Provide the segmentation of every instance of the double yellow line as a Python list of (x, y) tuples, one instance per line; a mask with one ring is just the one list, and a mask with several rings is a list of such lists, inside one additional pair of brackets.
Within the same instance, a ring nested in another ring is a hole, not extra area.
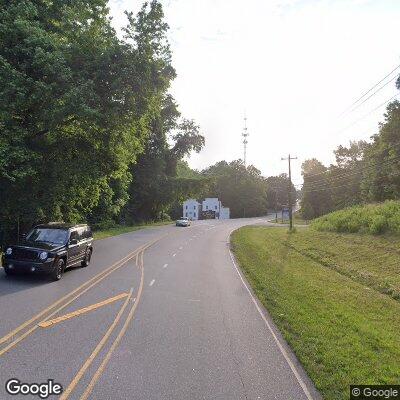
[[(49, 306), (4, 336), (0, 338), (0, 345), (11, 340), (11, 342), (9, 343), (0, 350), (0, 357), (10, 350), (27, 337), (39, 327), (39, 325), (44, 323), (52, 317), (70, 304), (114, 272), (123, 266), (134, 257), (139, 255), (146, 249), (161, 239), (160, 238), (143, 245), (126, 256), (90, 279)], [(21, 331), (25, 331), (23, 333), (16, 337)], [(40, 320), (39, 324), (35, 322)]]
[[(140, 283), (137, 295), (121, 329), (108, 350), (81, 397), (80, 400), (86, 400), (89, 396), (98, 380), (101, 376), (115, 349), (126, 332), (129, 325), (133, 317), (142, 295), (144, 280), (144, 276), (143, 253), (148, 246), (141, 250), (141, 252), (137, 254), (136, 263), (140, 269), (141, 273)], [(128, 304), (132, 297), (133, 288), (132, 288), (114, 320), (96, 347), (84, 363), (76, 375), (67, 388), (60, 397), (60, 400), (67, 400), (98, 354), (104, 346), (120, 320)]]

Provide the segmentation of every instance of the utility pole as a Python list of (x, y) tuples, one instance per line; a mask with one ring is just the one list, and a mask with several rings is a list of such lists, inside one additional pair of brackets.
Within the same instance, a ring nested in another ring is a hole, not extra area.
[(296, 157), (292, 157), (291, 158), (290, 153), (287, 158), (281, 158), (281, 160), (288, 160), (289, 178), (288, 197), (289, 205), (288, 203), (289, 209), (289, 227), (291, 231), (293, 227), (292, 205), (292, 189), (291, 170), (291, 160), (295, 160), (298, 158)]
[(247, 138), (249, 136), (247, 128), (247, 118), (245, 115), (244, 120), (244, 127), (242, 135), (243, 139), (244, 151), (244, 157), (243, 162), (244, 160), (244, 166), (246, 167), (247, 148), (248, 141)]

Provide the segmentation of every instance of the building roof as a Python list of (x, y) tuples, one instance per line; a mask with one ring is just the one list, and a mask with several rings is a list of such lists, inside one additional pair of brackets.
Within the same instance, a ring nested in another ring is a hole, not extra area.
[(184, 201), (184, 203), (191, 202), (195, 202), (199, 204), (201, 203), (197, 200), (195, 199), (188, 199)]

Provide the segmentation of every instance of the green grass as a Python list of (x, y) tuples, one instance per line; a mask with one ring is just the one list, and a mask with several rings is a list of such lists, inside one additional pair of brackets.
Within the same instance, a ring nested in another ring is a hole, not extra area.
[(379, 234), (388, 233), (400, 235), (400, 201), (387, 201), (383, 203), (354, 206), (325, 215), (313, 221), (312, 224), (313, 228), (322, 231), (360, 233)]
[(106, 238), (122, 234), (131, 232), (142, 229), (157, 226), (173, 224), (171, 221), (159, 221), (161, 222), (156, 222), (144, 224), (140, 224), (131, 226), (125, 226), (119, 225), (106, 229), (94, 231), (94, 239), (97, 240)]
[(400, 256), (399, 249), (400, 239), (353, 234), (341, 234), (305, 229), (289, 234), (286, 228), (244, 227), (233, 233), (232, 241), (233, 249), (240, 265), (258, 297), (268, 310), (279, 328), (325, 399), (349, 399), (349, 384), (397, 384), (400, 374), (400, 301), (395, 299), (394, 292), (381, 290), (384, 282), (399, 291)]

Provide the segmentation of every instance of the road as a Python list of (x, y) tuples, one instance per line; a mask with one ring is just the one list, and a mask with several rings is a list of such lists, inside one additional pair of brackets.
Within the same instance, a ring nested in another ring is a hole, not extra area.
[[(0, 268), (0, 399), (27, 399), (40, 397), (6, 394), (5, 387), (7, 379), (16, 378), (25, 383), (40, 383), (52, 379), (63, 386), (62, 399), (169, 399), (173, 400), (202, 399), (265, 399), (300, 400), (321, 398), (263, 308), (255, 300), (238, 270), (229, 250), (229, 235), (234, 229), (247, 224), (266, 224), (267, 218), (218, 221), (195, 221), (189, 229), (166, 226), (147, 229), (96, 241), (92, 263), (88, 268), (68, 270), (61, 281), (53, 282), (37, 277), (7, 277)], [(82, 309), (77, 315), (67, 315)]]

